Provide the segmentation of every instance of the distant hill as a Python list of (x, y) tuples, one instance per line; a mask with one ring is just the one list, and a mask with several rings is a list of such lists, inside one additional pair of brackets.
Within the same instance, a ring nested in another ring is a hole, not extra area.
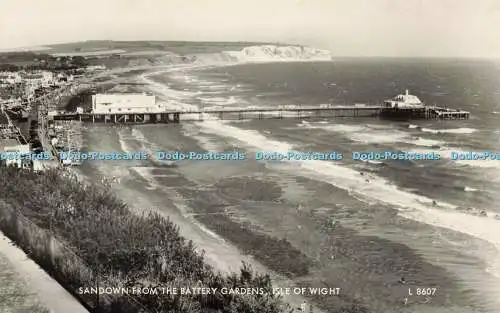
[(253, 42), (201, 42), (179, 41), (89, 41), (59, 44), (47, 45), (45, 50), (38, 52), (27, 52), (27, 51), (0, 53), (0, 64), (20, 66), (39, 66), (39, 64), (66, 63), (76, 60), (78, 65), (103, 65), (109, 68), (144, 65), (188, 63), (207, 64), (254, 62), (273, 62), (331, 60), (331, 55), (329, 51), (298, 45), (279, 43)]
[(250, 46), (270, 44), (279, 45), (286, 45), (282, 44), (261, 42), (201, 42), (179, 41), (121, 41), (100, 40), (96, 41), (88, 41), (50, 45), (45, 46), (52, 49), (44, 51), (45, 53), (62, 55), (63, 54), (78, 55), (76, 54), (85, 55), (110, 54), (114, 53), (118, 54), (131, 53), (135, 53), (151, 51), (162, 52), (170, 52), (183, 55), (186, 54), (209, 53), (215, 53), (230, 50), (240, 50), (245, 47)]

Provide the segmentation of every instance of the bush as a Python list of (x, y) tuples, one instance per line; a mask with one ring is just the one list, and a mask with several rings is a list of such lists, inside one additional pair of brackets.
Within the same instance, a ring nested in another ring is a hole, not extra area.
[[(40, 173), (4, 167), (0, 169), (0, 187), (4, 201), (37, 226), (50, 232), (75, 252), (100, 280), (99, 286), (160, 287), (257, 288), (262, 288), (267, 292), (263, 295), (229, 295), (220, 293), (205, 295), (165, 295), (157, 296), (145, 295), (136, 297), (137, 302), (151, 312), (214, 312), (233, 313), (256, 312), (260, 313), (289, 312), (290, 308), (271, 292), (272, 284), (269, 276), (255, 273), (247, 264), (243, 264), (240, 273), (228, 275), (219, 273), (205, 263), (203, 255), (196, 252), (193, 243), (180, 236), (178, 227), (169, 220), (164, 218), (157, 213), (148, 213), (140, 216), (131, 213), (126, 205), (115, 197), (106, 186), (86, 185), (67, 172), (52, 170)], [(100, 311), (130, 312), (130, 305), (124, 299), (116, 298), (106, 304), (106, 308)], [(73, 293), (82, 283), (75, 273), (74, 277), (59, 277)], [(52, 251), (38, 258), (48, 264), (55, 257)], [(32, 244), (26, 238), (35, 236), (31, 233), (22, 234), (24, 248)], [(52, 271), (53, 276), (65, 276), (60, 273)], [(75, 267), (78, 262), (72, 262), (71, 266)], [(45, 242), (42, 246), (51, 246)], [(74, 272), (83, 272), (80, 268)], [(65, 260), (58, 260), (59, 264)]]

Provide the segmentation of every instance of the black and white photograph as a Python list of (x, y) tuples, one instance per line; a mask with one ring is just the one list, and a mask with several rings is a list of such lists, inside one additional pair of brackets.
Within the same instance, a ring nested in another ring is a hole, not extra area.
[(0, 313), (500, 313), (500, 0), (22, 0), (0, 0)]

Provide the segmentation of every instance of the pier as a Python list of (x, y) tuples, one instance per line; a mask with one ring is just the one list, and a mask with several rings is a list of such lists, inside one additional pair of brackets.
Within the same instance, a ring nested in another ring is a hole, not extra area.
[(375, 105), (369, 105), (363, 106), (355, 105), (353, 106), (302, 106), (290, 108), (258, 108), (236, 109), (206, 110), (174, 110), (154, 112), (135, 112), (113, 113), (57, 113), (50, 116), (53, 120), (78, 120), (83, 122), (113, 124), (136, 124), (177, 123), (184, 121), (219, 120), (274, 119), (292, 119), (325, 118), (368, 117), (422, 119), (469, 119), (470, 112), (459, 110), (448, 109), (434, 106), (415, 109), (403, 109), (391, 108)]
[(426, 106), (421, 108), (408, 108), (404, 109), (392, 108), (381, 108), (379, 116), (383, 118), (394, 119), (443, 119), (460, 120), (469, 119), (470, 115), (470, 112), (462, 110), (433, 106)]

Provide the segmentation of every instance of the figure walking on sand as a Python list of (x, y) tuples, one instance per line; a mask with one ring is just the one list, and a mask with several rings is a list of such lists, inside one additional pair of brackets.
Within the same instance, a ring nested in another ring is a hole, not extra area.
[(302, 304), (301, 304), (299, 308), (299, 312), (306, 312), (307, 304), (305, 300), (304, 300)]
[(298, 213), (301, 213), (303, 208), (302, 203), (303, 202), (300, 202), (296, 209), (297, 214)]

